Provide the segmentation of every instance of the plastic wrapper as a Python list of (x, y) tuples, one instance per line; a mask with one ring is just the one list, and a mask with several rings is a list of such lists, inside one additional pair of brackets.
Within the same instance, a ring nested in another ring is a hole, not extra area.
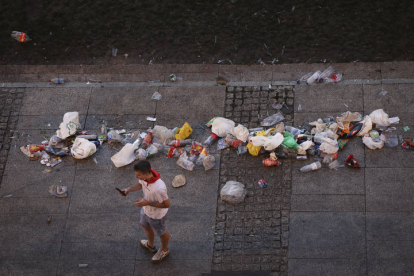
[(353, 122), (360, 121), (362, 120), (362, 116), (361, 114), (357, 112), (352, 112), (348, 111), (344, 113), (343, 112), (342, 116), (337, 117), (336, 120), (338, 122)]
[(192, 171), (194, 167), (194, 163), (189, 160), (186, 153), (183, 153), (177, 161), (177, 165), (181, 167), (186, 170)]
[(206, 171), (211, 169), (214, 168), (215, 164), (215, 160), (214, 156), (210, 155), (209, 155), (205, 157), (203, 161), (203, 165)]
[(235, 126), (235, 123), (232, 121), (231, 120), (220, 117), (218, 117), (213, 121), (212, 126), (212, 132), (219, 136), (220, 137), (224, 137), (229, 133), (231, 134)]
[(120, 142), (124, 145), (128, 143), (133, 143), (138, 139), (140, 138), (140, 131), (135, 131), (127, 135), (126, 136), (126, 137)]
[(232, 134), (239, 140), (243, 142), (246, 142), (249, 134), (249, 130), (245, 127), (242, 125), (240, 124), (232, 130)]
[(350, 140), (348, 139), (338, 139), (337, 141), (339, 149), (342, 150), (348, 142)]
[(337, 152), (339, 149), (339, 148), (338, 144), (336, 140), (333, 140), (329, 138), (323, 138), (322, 141), (322, 143), (319, 148), (322, 152), (329, 154), (333, 154)]
[(68, 193), (68, 187), (66, 186), (53, 185), (49, 186), (49, 193), (54, 196), (62, 198), (65, 197), (67, 197)]
[(53, 148), (61, 148), (65, 147), (64, 143), (62, 142), (65, 141), (61, 139), (55, 135), (54, 135), (50, 138), (49, 142), (49, 146), (51, 146)]
[(358, 162), (356, 158), (351, 154), (345, 159), (345, 164), (351, 167), (357, 168), (361, 168), (361, 167)]
[(345, 138), (347, 139), (355, 136), (360, 131), (363, 126), (363, 124), (359, 124), (355, 126), (350, 130), (350, 132), (343, 137), (341, 138)]
[(237, 149), (237, 155), (242, 155), (248, 152), (248, 150), (246, 146), (239, 146)]
[(313, 137), (315, 143), (322, 143), (322, 139), (325, 138), (327, 138), (328, 134), (325, 132), (319, 132), (315, 133), (314, 139)]
[(176, 175), (172, 181), (172, 185), (175, 189), (176, 188), (180, 187), (186, 184), (186, 177), (183, 175)]
[(368, 116), (365, 116), (363, 120), (358, 123), (360, 123), (362, 124), (362, 128), (361, 129), (357, 134), (357, 136), (363, 136), (368, 133), (368, 132), (372, 130), (372, 121), (371, 117), (367, 115)]
[(380, 138), (384, 142), (387, 147), (396, 147), (398, 144), (398, 139), (395, 127), (391, 127), (381, 133)]
[(298, 144), (297, 144), (295, 139), (294, 139), (292, 134), (288, 132), (285, 132), (284, 135), (284, 139), (282, 144), (288, 148), (294, 149), (298, 149), (299, 148)]
[(174, 135), (172, 131), (169, 129), (163, 126), (155, 125), (152, 131), (154, 137), (158, 139), (160, 139), (162, 144), (166, 144), (170, 142), (170, 141), (174, 139)]
[(222, 200), (227, 202), (233, 204), (243, 203), (247, 192), (245, 188), (245, 185), (239, 182), (233, 181), (228, 181), (221, 190), (220, 193), (220, 197)]
[(14, 39), (18, 41), (23, 43), (26, 42), (33, 40), (25, 33), (24, 32), (12, 31), (11, 36)]
[(383, 111), (383, 109), (378, 109), (374, 111), (369, 115), (371, 117), (373, 125), (374, 124), (389, 126), (390, 125), (389, 121), (389, 117), (388, 114)]
[(280, 113), (275, 113), (277, 114), (273, 114), (273, 115), (266, 118), (261, 122), (261, 126), (265, 126), (263, 127), (275, 125), (279, 122), (285, 119), (283, 115)]
[(312, 129), (311, 134), (314, 134), (318, 132), (323, 132), (324, 128), (325, 130), (326, 125), (327, 124), (323, 122), (322, 119), (317, 119), (319, 120), (309, 123), (309, 125), (316, 127)]
[(196, 162), (197, 165), (202, 165), (205, 158), (205, 157), (209, 155), (206, 149), (203, 149), (198, 158)]
[(275, 132), (280, 133), (284, 131), (285, 129), (284, 123), (282, 122), (281, 122), (275, 126)]
[(309, 141), (306, 141), (300, 144), (298, 150), (298, 154), (304, 155), (306, 154), (306, 150), (307, 150), (315, 144), (313, 142), (308, 140)]
[(74, 143), (71, 149), (71, 153), (74, 158), (79, 159), (84, 159), (90, 156), (94, 153), (96, 152), (96, 145), (88, 140), (83, 138), (76, 138)]
[(332, 169), (339, 170), (337, 169), (344, 166), (340, 164), (338, 160), (335, 160), (329, 164), (329, 168)]

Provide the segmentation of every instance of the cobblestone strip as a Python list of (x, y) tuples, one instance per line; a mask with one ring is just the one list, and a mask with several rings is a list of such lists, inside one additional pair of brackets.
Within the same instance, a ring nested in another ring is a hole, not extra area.
[[(278, 167), (263, 167), (262, 161), (268, 154), (256, 156), (248, 154), (238, 156), (233, 148), (232, 150), (221, 152), (220, 179), (220, 190), (228, 180), (235, 180), (246, 184), (247, 196), (243, 204), (233, 205), (227, 203), (218, 198), (215, 240), (212, 269), (219, 271), (270, 271), (272, 275), (287, 275), (289, 230), (289, 223), (291, 188), (291, 172), (292, 168), (290, 160), (284, 161), (283, 165)], [(294, 91), (292, 86), (281, 86), (277, 87), (227, 87), (225, 116), (250, 128), (259, 127), (262, 119), (277, 112), (272, 106), (275, 100), (286, 102), (287, 106), (282, 109), (285, 117), (285, 124), (293, 125), (293, 109)], [(268, 188), (260, 188), (257, 181), (264, 178), (268, 183)]]
[(0, 123), (0, 188), (1, 186), (2, 179), (6, 164), (12, 138), (17, 124), (19, 112), (22, 101), (24, 95), (25, 89), (21, 88), (2, 88), (0, 91), (0, 110), (1, 114)]

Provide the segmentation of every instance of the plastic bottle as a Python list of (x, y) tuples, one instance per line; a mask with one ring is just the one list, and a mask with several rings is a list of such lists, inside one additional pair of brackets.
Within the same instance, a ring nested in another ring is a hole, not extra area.
[(142, 142), (142, 147), (143, 149), (147, 149), (150, 144), (151, 144), (152, 138), (152, 132), (148, 132), (148, 134), (147, 134)]
[(311, 77), (309, 77), (306, 83), (307, 85), (311, 84), (316, 81), (319, 77), (321, 73), (322, 72), (318, 70), (318, 71), (314, 73)]
[(97, 135), (79, 135), (75, 137), (79, 138), (83, 138), (89, 140), (95, 140), (97, 139)]
[(304, 75), (298, 80), (297, 81), (298, 84), (301, 82), (308, 80), (313, 74), (313, 72), (310, 72)]
[(298, 160), (307, 160), (307, 155), (299, 155), (295, 158)]
[(216, 134), (212, 133), (204, 142), (203, 145), (206, 147), (210, 147), (214, 142), (215, 141), (219, 138), (218, 137)]
[(168, 145), (170, 146), (179, 147), (189, 145), (191, 145), (193, 141), (192, 139), (188, 139), (184, 140), (175, 140), (171, 141)]
[(321, 164), (318, 160), (318, 162), (315, 162), (305, 166), (299, 169), (300, 172), (308, 172), (314, 170), (320, 169), (321, 168)]
[(45, 146), (45, 151), (46, 151), (55, 155), (60, 156), (65, 156), (69, 155), (69, 152), (62, 149), (56, 149), (49, 146)]
[(329, 83), (336, 83), (342, 80), (342, 74), (335, 74), (331, 76), (325, 79), (324, 78), (324, 82)]
[(57, 78), (53, 78), (55, 79), (51, 79), (48, 81), (56, 84), (63, 84), (65, 81), (65, 79)]
[(334, 68), (331, 66), (329, 66), (326, 70), (321, 73), (317, 81), (317, 83), (321, 82), (321, 83), (327, 78), (334, 72)]

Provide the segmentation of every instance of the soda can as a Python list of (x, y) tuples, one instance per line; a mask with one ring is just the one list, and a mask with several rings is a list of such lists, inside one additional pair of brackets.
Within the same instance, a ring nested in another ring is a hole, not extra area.
[(263, 165), (267, 167), (276, 166), (282, 165), (280, 164), (282, 163), (277, 160), (274, 160), (270, 158), (265, 159), (263, 161)]
[(268, 187), (268, 183), (263, 179), (262, 179), (258, 181), (258, 183), (261, 188), (265, 188)]

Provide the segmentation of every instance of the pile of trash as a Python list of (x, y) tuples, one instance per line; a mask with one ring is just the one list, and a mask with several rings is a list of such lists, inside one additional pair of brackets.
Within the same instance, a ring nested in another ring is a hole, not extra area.
[(340, 73), (335, 73), (334, 67), (330, 66), (327, 69), (322, 72), (318, 70), (318, 71), (314, 72), (310, 72), (304, 75), (299, 79), (297, 81), (298, 85), (299, 84), (306, 81), (306, 84), (319, 83), (336, 83), (342, 80), (342, 74)]

